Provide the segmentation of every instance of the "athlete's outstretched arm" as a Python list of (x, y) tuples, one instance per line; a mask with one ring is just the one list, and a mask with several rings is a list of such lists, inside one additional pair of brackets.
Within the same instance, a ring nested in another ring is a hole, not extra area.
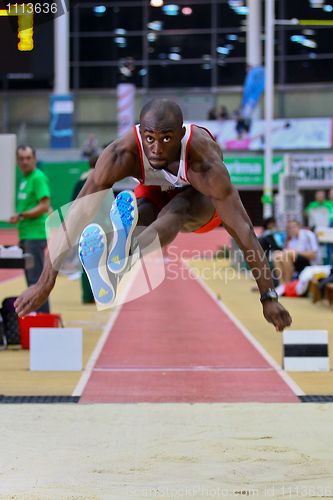
[[(221, 158), (218, 153), (214, 148), (209, 159), (209, 163), (198, 162), (193, 164), (193, 168), (189, 169), (188, 176), (190, 181), (194, 188), (211, 198), (216, 210), (229, 234), (234, 238), (242, 251), (256, 281), (261, 294), (274, 287), (270, 268), (264, 252), (254, 232), (252, 224), (240, 199), (238, 192), (231, 183), (229, 174)], [(280, 303), (269, 300), (263, 301), (263, 313), (267, 321), (273, 323), (276, 329), (280, 331), (291, 324), (291, 317)]]
[(24, 291), (17, 299), (15, 303), (16, 312), (19, 316), (23, 316), (40, 307), (46, 300), (54, 287), (58, 271), (70, 248), (69, 242), (74, 242), (85, 226), (90, 223), (96, 214), (107, 192), (115, 182), (131, 175), (135, 175), (133, 168), (135, 161), (131, 149), (126, 147), (122, 141), (117, 141), (107, 147), (101, 154), (94, 169), (90, 173), (83, 187), (72, 205), (64, 222), (48, 244), (48, 248), (52, 250), (52, 260), (49, 251), (46, 256), (42, 273), (37, 283)]

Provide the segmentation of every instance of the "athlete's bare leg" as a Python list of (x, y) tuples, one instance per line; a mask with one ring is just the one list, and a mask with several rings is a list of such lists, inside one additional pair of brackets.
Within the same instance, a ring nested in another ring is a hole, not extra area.
[(139, 213), (138, 226), (139, 230), (145, 228), (151, 224), (157, 219), (159, 211), (157, 207), (150, 201), (144, 198), (137, 199), (138, 213)]

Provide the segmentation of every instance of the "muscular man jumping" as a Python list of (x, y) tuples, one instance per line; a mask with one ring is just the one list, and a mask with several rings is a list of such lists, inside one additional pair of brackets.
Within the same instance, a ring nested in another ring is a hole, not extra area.
[[(204, 232), (218, 226), (221, 222), (240, 247), (257, 283), (261, 296), (264, 317), (280, 331), (291, 324), (291, 318), (288, 312), (277, 300), (268, 263), (254, 232), (253, 227), (236, 190), (231, 183), (228, 172), (223, 162), (223, 153), (209, 131), (193, 124), (184, 126), (182, 112), (178, 105), (171, 101), (163, 99), (154, 99), (144, 106), (140, 115), (140, 124), (126, 135), (107, 146), (100, 156), (94, 168), (78, 196), (80, 198), (112, 187), (114, 183), (128, 176), (136, 177), (141, 183), (135, 190), (135, 195), (138, 200), (139, 225), (147, 227), (137, 238), (144, 242), (157, 233), (162, 247), (173, 241), (179, 232)], [(43, 273), (36, 284), (23, 292), (16, 302), (17, 313), (22, 316), (39, 307), (47, 298), (55, 284), (57, 273), (48, 257), (45, 262)]]

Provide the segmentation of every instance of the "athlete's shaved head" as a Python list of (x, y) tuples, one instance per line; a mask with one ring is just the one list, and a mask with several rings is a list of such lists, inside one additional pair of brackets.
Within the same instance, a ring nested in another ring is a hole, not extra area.
[(183, 127), (183, 115), (180, 107), (174, 102), (167, 99), (153, 99), (144, 105), (140, 114), (140, 124), (147, 123), (153, 128), (157, 130), (178, 129)]

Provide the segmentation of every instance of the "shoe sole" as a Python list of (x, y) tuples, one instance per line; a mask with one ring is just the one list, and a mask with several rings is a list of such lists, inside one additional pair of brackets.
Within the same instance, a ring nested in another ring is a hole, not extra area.
[(79, 242), (79, 258), (83, 268), (88, 278), (94, 298), (96, 303), (103, 307), (111, 305), (115, 298), (115, 290), (109, 279), (105, 265), (107, 250), (107, 241), (105, 233), (101, 227), (97, 224), (94, 223), (87, 226), (82, 233)]
[[(132, 235), (138, 221), (138, 212), (136, 198), (133, 192), (127, 191), (122, 191), (116, 198), (113, 203), (110, 213), (110, 217), (113, 228), (113, 239), (112, 246), (107, 259), (107, 266), (110, 272), (116, 274), (122, 273), (127, 267), (131, 244)], [(125, 231), (119, 212), (117, 204), (121, 201), (124, 202), (124, 198), (130, 196), (131, 200), (130, 204), (132, 205), (133, 209), (132, 213), (133, 221), (125, 242)], [(120, 258), (121, 254), (123, 258)]]

